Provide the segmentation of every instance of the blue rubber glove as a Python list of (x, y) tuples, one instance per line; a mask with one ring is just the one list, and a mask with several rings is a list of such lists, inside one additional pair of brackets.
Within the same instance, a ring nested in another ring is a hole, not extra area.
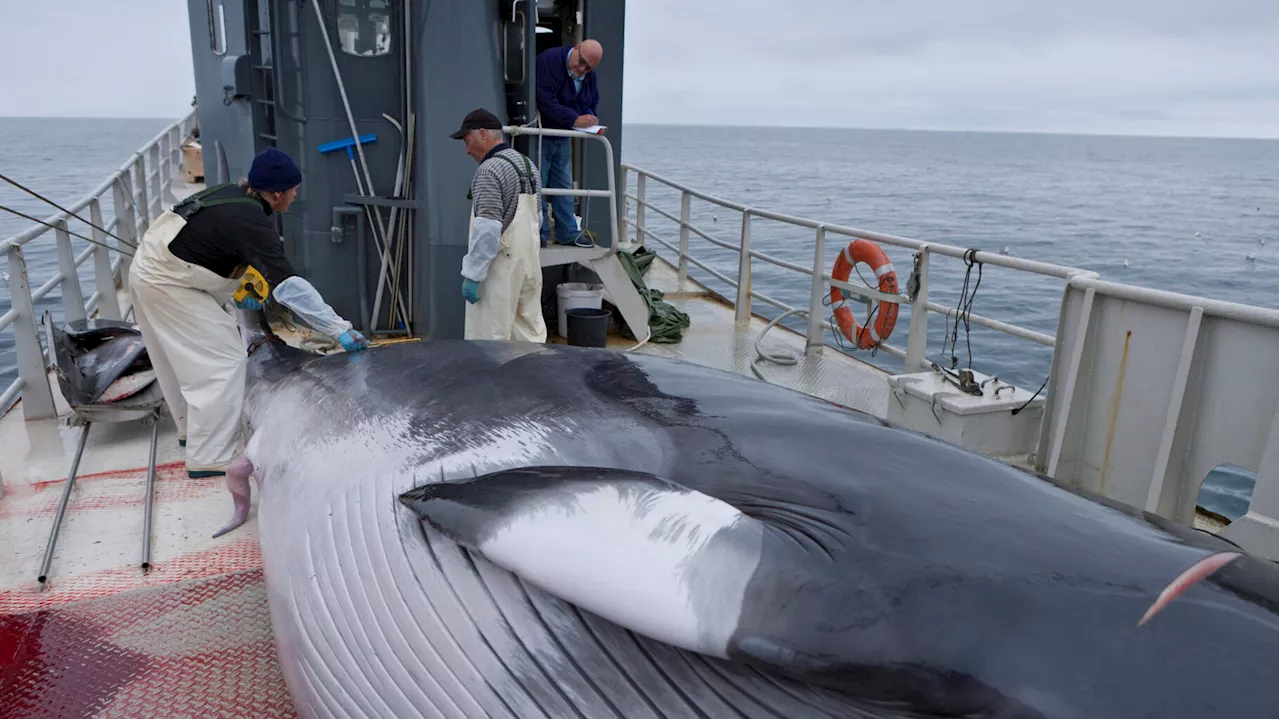
[(479, 301), (479, 283), (465, 277), (462, 284), (462, 295), (468, 302), (473, 304)]
[(242, 310), (261, 310), (264, 306), (262, 302), (250, 295), (246, 295), (244, 299), (235, 301), (236, 307)]
[(346, 352), (354, 352), (363, 350), (371, 345), (365, 337), (354, 328), (345, 332), (338, 337), (338, 341)]

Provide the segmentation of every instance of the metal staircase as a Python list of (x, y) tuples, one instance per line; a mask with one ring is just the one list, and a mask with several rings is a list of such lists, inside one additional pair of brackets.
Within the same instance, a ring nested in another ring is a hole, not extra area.
[(546, 135), (599, 141), (603, 146), (607, 168), (608, 189), (580, 189), (542, 188), (544, 197), (555, 195), (608, 198), (611, 234), (611, 244), (607, 247), (550, 246), (540, 249), (540, 265), (545, 268), (576, 263), (589, 269), (599, 277), (610, 300), (619, 310), (633, 336), (642, 341), (650, 337), (648, 305), (637, 290), (617, 256), (622, 239), (618, 227), (618, 207), (613, 147), (606, 136), (537, 127), (508, 125), (502, 130), (513, 138), (520, 135)]

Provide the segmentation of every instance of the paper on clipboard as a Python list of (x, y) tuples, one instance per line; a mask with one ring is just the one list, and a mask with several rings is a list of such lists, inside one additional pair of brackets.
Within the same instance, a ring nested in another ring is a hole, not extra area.
[(592, 134), (599, 134), (605, 130), (607, 126), (599, 125), (592, 125), (593, 126), (575, 128), (576, 130), (587, 133)]

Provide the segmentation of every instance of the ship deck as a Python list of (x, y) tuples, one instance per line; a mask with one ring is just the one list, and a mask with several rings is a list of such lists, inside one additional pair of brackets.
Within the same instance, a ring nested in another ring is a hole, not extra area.
[[(83, 427), (69, 426), (70, 411), (51, 376), (59, 411), (58, 419), (26, 421), (20, 401), (0, 421), (0, 717), (295, 716), (273, 643), (263, 579), (255, 509), (246, 525), (215, 541), (210, 535), (230, 517), (232, 505), (221, 479), (187, 479), (174, 425), (166, 416), (159, 426), (150, 572), (141, 569), (144, 503), (151, 430), (145, 421), (91, 424), (45, 583), (38, 582), (43, 554)], [(674, 267), (659, 259), (652, 264), (645, 281), (692, 318), (683, 340), (676, 344), (645, 344), (634, 351), (669, 356), (749, 376), (757, 355), (753, 345), (769, 323), (758, 317), (738, 325), (731, 304), (693, 281), (679, 285)], [(756, 364), (768, 381), (883, 417), (889, 391), (885, 372), (830, 348), (820, 355), (804, 356), (804, 336), (777, 325), (761, 343), (762, 350), (797, 354), (797, 365)], [(627, 350), (636, 343), (613, 335), (609, 346)], [(180, 198), (201, 188), (175, 182), (175, 192)]]

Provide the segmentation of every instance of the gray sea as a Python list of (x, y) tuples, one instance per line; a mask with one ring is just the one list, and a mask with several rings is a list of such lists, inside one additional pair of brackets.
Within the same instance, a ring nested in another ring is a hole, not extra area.
[[(1280, 268), (1277, 141), (915, 131), (627, 126), (622, 160), (715, 196), (755, 207), (922, 240), (1010, 254), (1097, 271), (1106, 279), (1274, 308), (1280, 303)], [(172, 119), (109, 120), (0, 118), (0, 172), (65, 205), (93, 189)], [(970, 311), (1049, 334), (1055, 333), (1062, 281), (985, 266)], [(1047, 378), (1051, 349), (980, 327), (961, 327), (956, 349), (960, 365), (973, 367), (1034, 392)], [(813, 232), (758, 218), (752, 224), (752, 248), (804, 266), (812, 265)], [(791, 306), (807, 305), (809, 278), (756, 260), (753, 288)], [(963, 262), (939, 257), (931, 268), (930, 299), (955, 307), (965, 280)], [(742, 226), (739, 213), (694, 200), (692, 221), (714, 237), (736, 243)], [(51, 236), (26, 249), (32, 286), (37, 287), (57, 271)], [(693, 235), (690, 251), (724, 274), (736, 277), (737, 256)], [(952, 352), (943, 339), (954, 323), (934, 314), (930, 320), (928, 358), (950, 367)], [(44, 219), (51, 208), (0, 181), (0, 204)], [(0, 332), (0, 389), (15, 378), (11, 328)], [(679, 194), (650, 180), (646, 198), (678, 216)], [(676, 245), (676, 225), (650, 212), (649, 228)], [(24, 229), (31, 223), (0, 211), (0, 239)], [(911, 265), (908, 251), (885, 247), (903, 283)], [(894, 372), (902, 361), (886, 353), (855, 354)], [(902, 309), (890, 344), (905, 346), (909, 309)], [(695, 267), (690, 274), (731, 298), (732, 288)], [(844, 242), (829, 236), (826, 265), (829, 270)], [(60, 317), (58, 294), (53, 293), (39, 304)], [(752, 308), (768, 318), (778, 310), (758, 300)], [(91, 288), (91, 262), (81, 268), (83, 286)], [(8, 310), (7, 292), (0, 292), (0, 315)], [(803, 319), (787, 318), (787, 325), (803, 330)], [(970, 288), (979, 281), (976, 267), (971, 271)]]

